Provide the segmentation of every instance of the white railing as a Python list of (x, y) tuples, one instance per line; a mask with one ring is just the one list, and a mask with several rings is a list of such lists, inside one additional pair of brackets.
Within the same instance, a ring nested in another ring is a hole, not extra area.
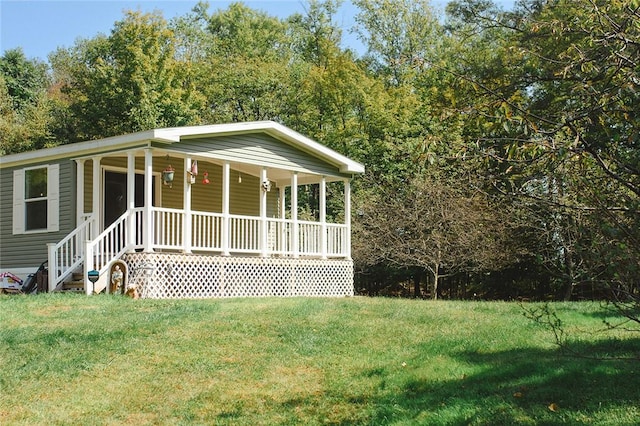
[(349, 240), (348, 237), (348, 230), (347, 225), (341, 224), (327, 224), (327, 256), (344, 256), (348, 251)]
[(185, 212), (181, 210), (156, 207), (152, 209), (153, 220), (154, 224), (154, 233), (153, 244), (154, 248), (163, 249), (180, 249), (184, 247), (182, 236), (185, 217)]
[(244, 253), (259, 253), (261, 250), (261, 241), (260, 236), (261, 222), (260, 218), (234, 215), (229, 217), (229, 250), (233, 252)]
[(222, 224), (223, 218), (221, 214), (217, 213), (193, 212), (192, 215), (192, 236), (191, 245), (193, 250), (213, 250), (217, 251), (222, 249)]
[[(99, 275), (103, 275), (113, 260), (117, 259), (129, 250), (139, 246), (141, 240), (142, 220), (143, 210), (139, 208), (126, 212), (122, 215), (93, 240), (86, 242), (84, 276), (86, 281), (89, 270), (95, 270), (99, 271)], [(135, 235), (126, 236), (131, 230), (135, 230)], [(88, 294), (90, 289), (89, 284), (85, 282)]]
[[(294, 255), (293, 234), (293, 221), (288, 219), (270, 218), (264, 220), (260, 217), (239, 215), (230, 215), (225, 219), (224, 214), (193, 211), (191, 215), (191, 232), (190, 249), (197, 251), (223, 252), (228, 253)], [(327, 224), (323, 227), (321, 223), (306, 221), (297, 221), (298, 239), (296, 254), (302, 256), (315, 256), (344, 257), (349, 256), (347, 232), (347, 224)], [(183, 242), (183, 236), (185, 213), (181, 210), (161, 208), (153, 208), (154, 232), (153, 248), (182, 250), (186, 246)], [(326, 234), (323, 242), (323, 230)], [(262, 232), (265, 225), (267, 232)]]
[(84, 261), (85, 255), (85, 241), (92, 239), (91, 231), (93, 226), (93, 216), (88, 216), (78, 227), (58, 243), (49, 245), (48, 262), (48, 268), (50, 273), (49, 286), (50, 292), (54, 289), (76, 269), (80, 267)]
[[(185, 244), (185, 222), (187, 215), (183, 210), (153, 207), (151, 211), (152, 231), (150, 242), (152, 250), (183, 250), (188, 247), (195, 251), (289, 256), (330, 257), (349, 257), (348, 225), (312, 222), (238, 215), (225, 216), (221, 213), (191, 212), (191, 235), (190, 244)], [(98, 270), (102, 275), (113, 261), (126, 252), (136, 249), (144, 249), (144, 208), (137, 208), (125, 213), (95, 238), (91, 234), (94, 217), (89, 218), (58, 244), (50, 244), (48, 258), (51, 290), (85, 262), (85, 280), (89, 270)]]
[(322, 249), (321, 245), (322, 237), (322, 227), (320, 223), (303, 221), (299, 223), (299, 252), (307, 255), (318, 256), (322, 255)]

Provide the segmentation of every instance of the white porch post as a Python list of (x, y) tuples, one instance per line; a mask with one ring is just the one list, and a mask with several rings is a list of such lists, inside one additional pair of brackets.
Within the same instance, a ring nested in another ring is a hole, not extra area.
[(153, 232), (154, 228), (152, 207), (153, 175), (153, 160), (151, 148), (145, 148), (144, 191), (144, 207), (143, 230), (143, 245), (145, 253), (153, 251)]
[(85, 160), (81, 159), (76, 161), (76, 197), (77, 201), (76, 208), (76, 227), (82, 223), (84, 215), (84, 203), (85, 199), (84, 186), (84, 174)]
[[(191, 193), (192, 186), (189, 175), (186, 172), (184, 177), (183, 205), (184, 211), (183, 234), (182, 246), (185, 253), (191, 253), (192, 231)], [(191, 170), (192, 160), (189, 156), (184, 159), (184, 168), (187, 172)]]
[[(127, 210), (129, 213), (135, 209), (135, 152), (127, 152)], [(136, 215), (130, 216), (127, 222), (126, 239), (126, 246), (132, 248), (136, 242), (136, 219), (135, 221)]]
[(229, 249), (230, 243), (229, 239), (230, 233), (230, 213), (229, 215), (230, 206), (229, 202), (230, 198), (230, 163), (225, 161), (223, 165), (222, 174), (222, 212), (223, 216), (222, 221), (221, 238), (222, 254), (227, 257), (230, 253)]
[(320, 196), (319, 205), (320, 211), (321, 233), (321, 255), (322, 259), (327, 259), (327, 233), (326, 210), (326, 177), (323, 175), (320, 184)]
[(343, 243), (347, 246), (343, 250), (347, 259), (351, 259), (351, 191), (350, 180), (346, 179), (344, 182), (344, 210), (346, 230), (345, 242)]
[(266, 257), (268, 254), (268, 247), (267, 242), (268, 238), (267, 219), (267, 198), (268, 192), (261, 185), (268, 180), (267, 173), (267, 168), (262, 168), (260, 176), (260, 182), (261, 186), (260, 193), (260, 216), (261, 220), (260, 233), (260, 240), (261, 256)]
[(101, 170), (100, 165), (101, 161), (101, 157), (93, 157), (92, 184), (92, 214), (93, 218), (92, 231), (92, 238), (96, 238), (99, 234), (100, 212), (101, 175)]
[(286, 194), (285, 192), (286, 188), (285, 186), (281, 186), (280, 188), (279, 186), (279, 218), (284, 219), (286, 214)]
[(279, 230), (278, 241), (278, 245), (277, 250), (284, 253), (287, 249), (286, 238), (287, 234), (286, 219), (286, 189), (285, 185), (279, 186), (279, 212), (278, 216), (281, 220), (277, 229)]
[(291, 236), (291, 251), (294, 258), (299, 258), (299, 236), (298, 213), (298, 175), (295, 171), (291, 176), (291, 219), (292, 223)]

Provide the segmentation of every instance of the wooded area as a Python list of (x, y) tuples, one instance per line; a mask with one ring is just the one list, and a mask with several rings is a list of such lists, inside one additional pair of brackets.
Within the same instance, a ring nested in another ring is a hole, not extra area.
[[(339, 1), (310, 1), (306, 13), (280, 19), (238, 3), (214, 12), (207, 3), (197, 3), (189, 14), (168, 21), (159, 13), (126, 12), (109, 34), (78, 41), (72, 47), (51, 52), (47, 63), (25, 57), (21, 49), (5, 51), (0, 59), (0, 155), (162, 127), (258, 120), (278, 121), (366, 165), (367, 175), (354, 181), (353, 254), (356, 267), (356, 290), (364, 294), (425, 297), (540, 300), (605, 298), (637, 310), (640, 288), (640, 6), (636, 0), (521, 0), (508, 12), (485, 0), (452, 1), (441, 17), (427, 0), (352, 0), (358, 9), (356, 32), (369, 50), (361, 55), (342, 46), (342, 28), (334, 21)], [(316, 192), (310, 190), (303, 199), (309, 214), (314, 214)]]

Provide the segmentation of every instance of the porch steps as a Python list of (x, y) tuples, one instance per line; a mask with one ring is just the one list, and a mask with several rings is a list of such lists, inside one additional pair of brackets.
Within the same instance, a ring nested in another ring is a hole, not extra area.
[(64, 282), (60, 290), (64, 292), (84, 292), (84, 284), (83, 273), (73, 273), (70, 281)]

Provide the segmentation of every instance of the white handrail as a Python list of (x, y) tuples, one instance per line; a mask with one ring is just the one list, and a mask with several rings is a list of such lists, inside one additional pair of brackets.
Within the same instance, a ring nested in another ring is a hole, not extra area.
[(78, 267), (82, 265), (85, 257), (85, 241), (92, 238), (91, 234), (94, 216), (90, 216), (74, 229), (74, 230), (58, 243), (50, 245), (48, 254), (49, 286), (49, 291), (53, 290)]
[[(129, 220), (135, 220), (139, 224), (139, 218), (142, 210), (138, 208), (124, 213), (117, 219), (99, 235), (94, 240), (86, 241), (86, 256), (84, 276), (87, 293), (89, 293), (88, 274), (89, 270), (98, 270), (100, 275), (106, 271), (112, 261), (118, 258), (127, 251), (137, 246), (138, 236), (127, 238), (126, 233), (129, 228)], [(134, 226), (133, 229), (139, 229), (139, 226)]]
[[(267, 231), (266, 248), (261, 237), (262, 218), (253, 216), (235, 215), (228, 215), (228, 239), (222, 238), (225, 218), (222, 213), (200, 212), (194, 211), (191, 215), (192, 225), (191, 246), (193, 250), (253, 254), (266, 253), (287, 256), (319, 256), (340, 257), (349, 256), (347, 224), (327, 224), (323, 226), (320, 222), (295, 221), (279, 218), (270, 218), (266, 220)], [(96, 269), (102, 274), (108, 267), (110, 263), (127, 251), (143, 247), (143, 208), (136, 208), (123, 214), (97, 237), (92, 238), (91, 232), (95, 214), (85, 221), (59, 243), (50, 245), (48, 258), (50, 275), (49, 281), (50, 290), (54, 288), (68, 276), (71, 272), (85, 262), (85, 281), (89, 270)], [(152, 211), (153, 233), (151, 239), (153, 248), (179, 250), (185, 248), (183, 231), (186, 218), (184, 210), (153, 207)], [(293, 234), (297, 229), (298, 245), (294, 253)], [(228, 247), (223, 247), (224, 240), (228, 242)], [(133, 230), (135, 235), (126, 235)]]

